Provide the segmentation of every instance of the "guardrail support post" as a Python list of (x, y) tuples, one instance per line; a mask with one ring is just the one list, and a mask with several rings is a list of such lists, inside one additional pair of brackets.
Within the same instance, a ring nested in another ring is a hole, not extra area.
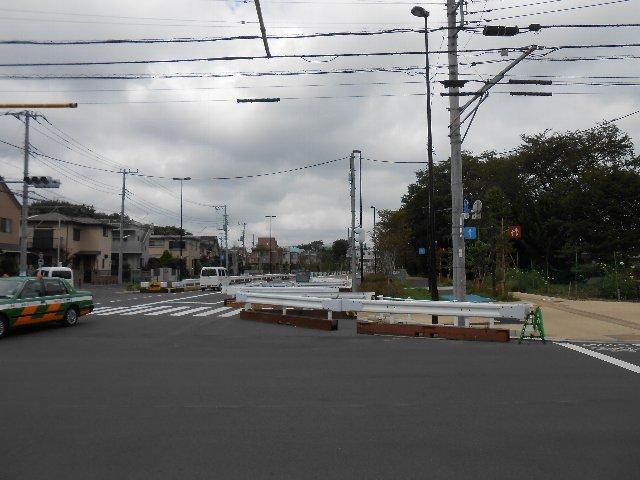
[(332, 313), (334, 313), (330, 310), (327, 311), (327, 316), (328, 320), (332, 320)]
[(285, 316), (286, 316), (287, 312), (287, 308), (286, 306), (282, 306), (282, 315)]

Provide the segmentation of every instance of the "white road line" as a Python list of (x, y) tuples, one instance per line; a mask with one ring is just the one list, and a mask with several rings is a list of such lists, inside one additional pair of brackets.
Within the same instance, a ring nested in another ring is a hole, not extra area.
[(179, 307), (175, 307), (159, 310), (157, 310), (147, 313), (144, 314), (148, 316), (153, 316), (160, 315), (172, 312), (176, 312), (180, 310), (188, 309), (190, 307), (184, 306), (177, 306)]
[(564, 347), (584, 354), (603, 361), (617, 366), (626, 369), (635, 373), (640, 373), (640, 366), (635, 365), (598, 352), (594, 351), (569, 343), (556, 343), (556, 344)]
[(230, 317), (235, 315), (239, 313), (242, 309), (237, 309), (226, 313), (219, 315), (219, 317)]
[(200, 312), (200, 311), (209, 309), (211, 307), (200, 307), (198, 308), (194, 308), (180, 312), (176, 313), (172, 313), (171, 316), (181, 316), (195, 313), (196, 312)]
[(197, 314), (193, 315), (196, 317), (203, 317), (215, 314), (216, 313), (222, 312), (230, 309), (230, 307), (221, 307), (216, 309), (207, 311)]

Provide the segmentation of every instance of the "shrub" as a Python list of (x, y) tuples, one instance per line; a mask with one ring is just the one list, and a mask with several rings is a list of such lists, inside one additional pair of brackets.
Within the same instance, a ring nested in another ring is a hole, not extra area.
[(405, 295), (404, 286), (400, 281), (394, 278), (386, 276), (382, 274), (372, 274), (365, 276), (364, 281), (360, 284), (359, 291), (373, 291), (377, 295), (381, 295), (389, 297), (402, 297)]
[(526, 293), (533, 293), (547, 287), (548, 283), (546, 279), (542, 274), (542, 273), (535, 270), (528, 270), (510, 269), (507, 273), (508, 290)]

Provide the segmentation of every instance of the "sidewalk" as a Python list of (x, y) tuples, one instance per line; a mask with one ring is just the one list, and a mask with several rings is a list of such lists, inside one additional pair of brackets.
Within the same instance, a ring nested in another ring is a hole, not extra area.
[(636, 343), (640, 343), (640, 303), (628, 302), (586, 300), (572, 300), (525, 293), (513, 292), (520, 300), (542, 307), (545, 330), (548, 337), (577, 340), (627, 341)]

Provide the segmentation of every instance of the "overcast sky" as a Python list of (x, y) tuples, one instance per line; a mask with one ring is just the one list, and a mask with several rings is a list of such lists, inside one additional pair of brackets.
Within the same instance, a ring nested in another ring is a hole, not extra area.
[[(291, 245), (318, 239), (328, 242), (346, 237), (349, 215), (348, 159), (287, 174), (248, 179), (210, 181), (211, 177), (262, 174), (346, 157), (356, 148), (367, 158), (396, 161), (425, 161), (426, 121), (423, 75), (393, 72), (255, 77), (236, 75), (223, 78), (152, 78), (125, 80), (63, 79), (6, 79), (9, 74), (43, 75), (141, 74), (333, 71), (348, 68), (424, 67), (424, 56), (408, 56), (329, 58), (318, 60), (283, 59), (93, 66), (0, 67), (0, 97), (2, 102), (78, 102), (78, 109), (41, 111), (54, 126), (34, 124), (30, 142), (43, 153), (67, 161), (109, 170), (124, 166), (149, 175), (193, 177), (184, 186), (185, 228), (196, 234), (220, 235), (221, 212), (196, 203), (228, 205), (231, 229), (230, 246), (240, 239), (239, 222), (247, 222), (247, 240), (269, 232), (264, 215), (276, 215), (272, 231), (280, 244)], [(25, 0), (19, 3), (0, 0), (0, 40), (73, 40), (205, 37), (260, 34), (253, 2), (206, 0), (69, 1)], [(520, 134), (551, 130), (582, 129), (640, 108), (638, 86), (571, 85), (526, 88), (553, 91), (554, 97), (513, 97), (503, 93), (515, 88), (498, 84), (478, 113), (463, 147), (469, 151), (507, 150), (518, 145)], [(422, 20), (410, 15), (411, 2), (400, 0), (262, 0), (263, 13), (269, 35), (423, 27)], [(21, 63), (166, 59), (265, 54), (261, 39), (222, 42), (138, 45), (31, 46), (0, 45), (0, 64)], [(538, 12), (595, 4), (597, 0), (526, 0), (469, 1), (468, 11), (495, 10), (466, 16), (478, 22), (516, 15), (538, 14), (490, 22), (507, 25), (639, 22), (640, 8), (637, 0), (595, 7), (542, 14)], [(544, 61), (524, 61), (511, 72), (518, 79), (533, 75), (555, 75), (554, 82), (594, 82), (586, 76), (635, 76), (638, 70), (638, 48), (563, 50), (549, 54)], [(115, 212), (120, 210), (121, 176), (41, 158), (32, 160), (30, 173), (61, 178), (61, 189), (36, 191), (48, 197), (92, 204), (100, 211)], [(496, 39), (466, 32), (460, 33), (459, 49), (527, 46), (533, 44), (549, 46), (636, 42), (640, 28), (574, 29), (560, 28)], [(272, 55), (424, 50), (424, 37), (417, 32), (376, 36), (270, 40)], [(140, 221), (179, 225), (179, 182), (128, 177), (127, 214)], [(364, 227), (372, 228), (371, 204), (380, 209), (397, 208), (408, 184), (415, 179), (415, 166), (363, 161)], [(446, 79), (446, 55), (434, 55), (433, 122), (436, 162), (448, 158), (448, 102), (438, 81)], [(0, 175), (14, 179), (22, 176), (22, 151), (0, 143)], [(25, 127), (12, 116), (0, 117), (0, 140), (22, 145)], [(460, 67), (465, 79), (489, 79), (506, 63), (485, 63)], [(517, 53), (504, 57), (495, 52), (461, 54), (461, 63), (514, 59)], [(431, 12), (430, 25), (437, 28), (446, 21), (443, 1), (422, 4)], [(640, 134), (639, 115), (618, 122), (636, 140)], [(281, 103), (237, 104), (236, 98), (283, 97)], [(442, 32), (430, 33), (431, 50), (447, 49)], [(593, 60), (566, 62), (548, 61), (570, 57), (588, 57)], [(60, 139), (60, 130), (90, 150)], [(593, 57), (606, 55), (626, 56), (617, 60)], [(638, 77), (620, 81), (637, 83)]]

